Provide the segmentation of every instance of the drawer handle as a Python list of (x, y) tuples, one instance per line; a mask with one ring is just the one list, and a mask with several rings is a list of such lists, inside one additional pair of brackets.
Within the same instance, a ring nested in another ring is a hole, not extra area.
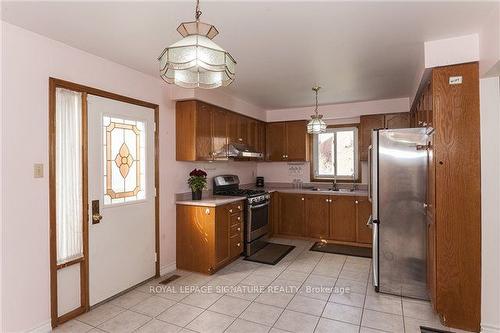
[(205, 214), (208, 215), (210, 214), (210, 209), (207, 208), (205, 211)]
[(241, 243), (237, 243), (237, 247), (240, 247)]
[(241, 227), (240, 229), (238, 226), (237, 231), (241, 231)]
[(306, 199), (303, 197), (300, 199), (303, 201)]
[(241, 210), (241, 206), (238, 205), (237, 208), (239, 210)]
[(232, 213), (234, 211), (231, 209), (229, 209), (229, 213)]
[(240, 221), (241, 219), (240, 215), (239, 217), (238, 215), (237, 220)]
[(355, 202), (355, 204), (358, 204), (359, 203), (357, 199)]

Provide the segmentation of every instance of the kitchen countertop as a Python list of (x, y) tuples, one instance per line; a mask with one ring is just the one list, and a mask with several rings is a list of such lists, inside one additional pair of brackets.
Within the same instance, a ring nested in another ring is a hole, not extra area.
[(180, 199), (176, 201), (176, 204), (183, 205), (187, 205), (207, 207), (214, 207), (226, 204), (243, 200), (246, 200), (246, 197), (232, 196), (223, 196), (205, 195), (205, 193), (201, 200), (193, 200), (189, 198)]
[(300, 189), (288, 188), (280, 188), (264, 187), (264, 189), (270, 192), (292, 193), (301, 194), (309, 194), (328, 195), (351, 196), (367, 196), (368, 192), (365, 190), (360, 190), (352, 191), (348, 190), (334, 191), (326, 190), (328, 189), (313, 190), (305, 188)]

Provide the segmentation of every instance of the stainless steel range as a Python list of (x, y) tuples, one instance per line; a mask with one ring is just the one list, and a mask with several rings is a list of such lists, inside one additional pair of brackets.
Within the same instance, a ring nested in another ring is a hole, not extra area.
[(244, 226), (245, 254), (248, 256), (256, 252), (267, 244), (267, 237), (269, 229), (269, 208), (270, 196), (268, 192), (264, 190), (239, 189), (239, 179), (237, 175), (220, 175), (213, 178), (213, 195), (238, 196), (246, 197), (246, 206), (244, 220)]

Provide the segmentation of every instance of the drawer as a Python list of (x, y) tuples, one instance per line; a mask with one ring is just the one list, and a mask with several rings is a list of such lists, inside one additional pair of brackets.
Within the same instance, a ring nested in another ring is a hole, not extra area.
[(237, 224), (241, 224), (243, 221), (243, 212), (242, 212), (235, 214), (231, 214), (230, 219), (230, 226), (232, 226)]
[(231, 258), (235, 258), (233, 257), (238, 256), (243, 252), (243, 243), (241, 235), (239, 235), (230, 238), (230, 254)]
[(241, 235), (243, 231), (242, 223), (238, 223), (230, 226), (230, 237), (239, 236), (241, 237)]
[(243, 201), (239, 201), (227, 205), (229, 213), (233, 213), (242, 212), (244, 208), (244, 203)]

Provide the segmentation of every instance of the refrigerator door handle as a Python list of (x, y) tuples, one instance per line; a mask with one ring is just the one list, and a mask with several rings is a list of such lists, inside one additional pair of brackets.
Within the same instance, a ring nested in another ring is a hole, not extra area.
[(373, 283), (374, 288), (378, 293), (379, 289), (379, 255), (378, 232), (378, 228), (379, 224), (378, 220), (372, 220), (373, 235), (372, 248), (373, 253), (372, 254), (372, 263)]
[(372, 202), (372, 192), (371, 194), (372, 188), (372, 177), (371, 173), (372, 157), (372, 146), (371, 144), (368, 148), (368, 201), (371, 202)]

